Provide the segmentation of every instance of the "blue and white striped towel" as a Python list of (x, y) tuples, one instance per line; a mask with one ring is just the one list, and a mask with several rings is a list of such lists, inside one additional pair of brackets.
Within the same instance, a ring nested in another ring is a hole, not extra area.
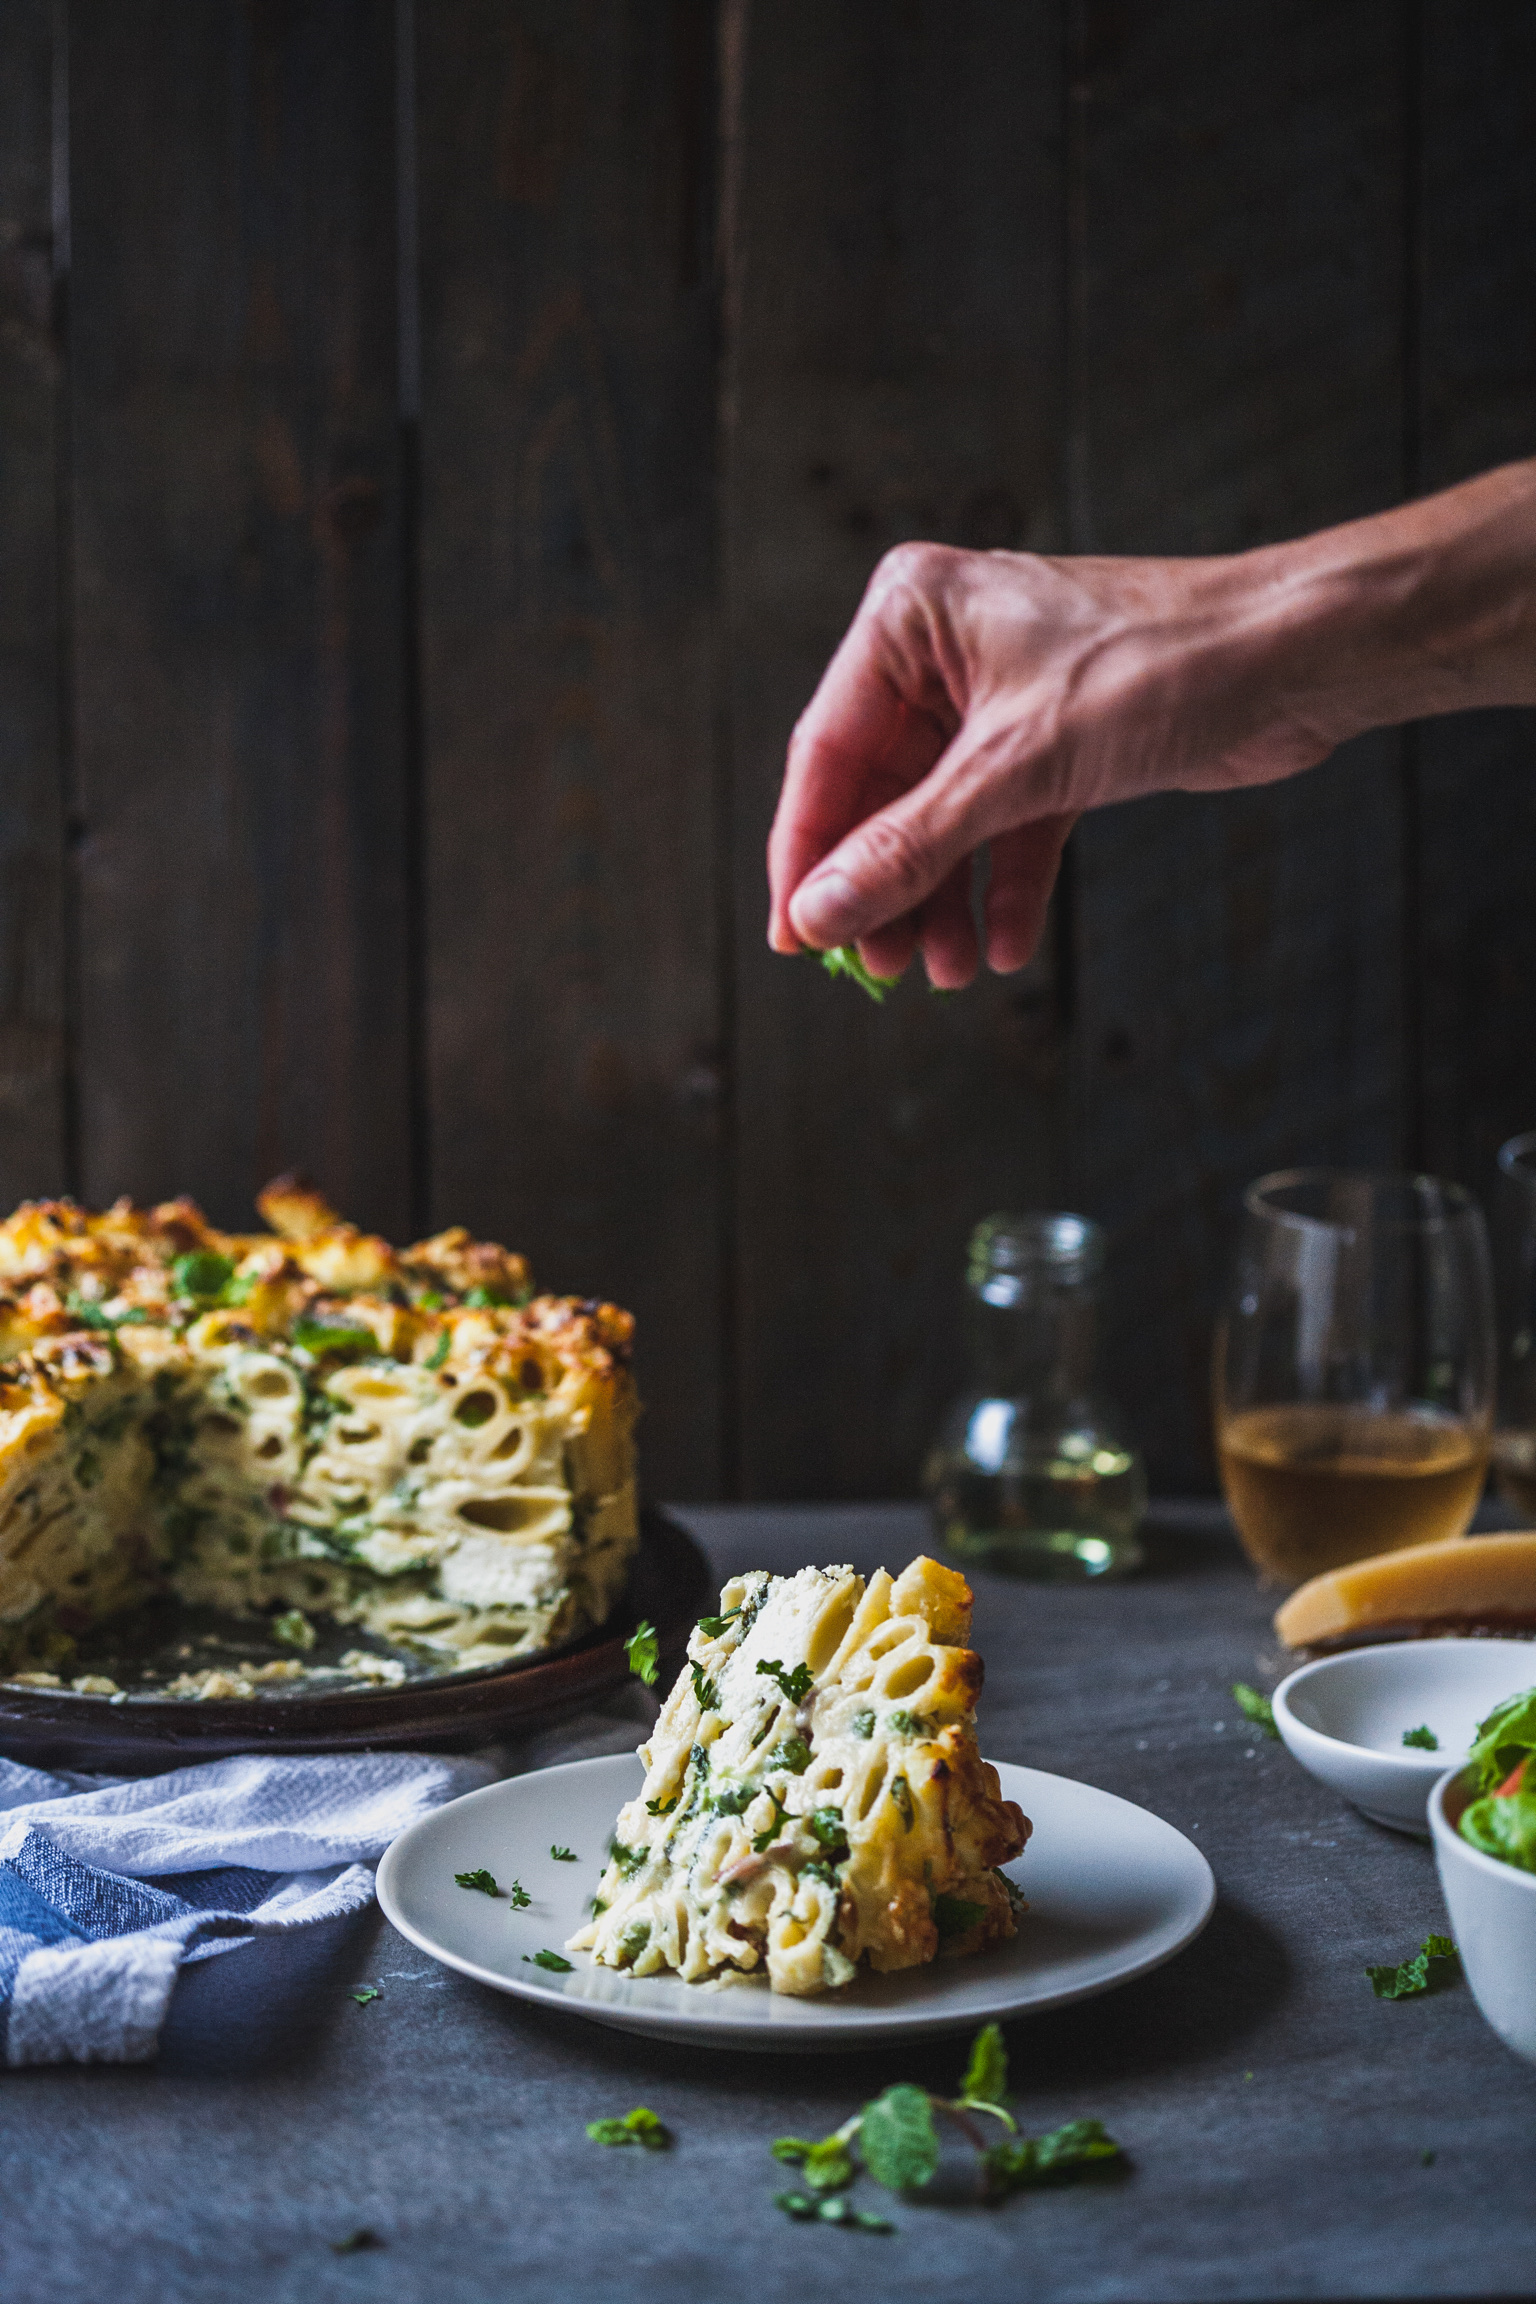
[(373, 1864), (400, 1830), (449, 1798), (491, 1780), (499, 1771), (486, 1761), (411, 1754), (364, 1753), (317, 1757), (243, 1756), (132, 1781), (44, 1773), (0, 1757), (0, 2046), (5, 2064), (145, 2061), (153, 2056), (180, 1966), (248, 1944), (258, 1935), (291, 1930), (360, 1910), (373, 1895)]

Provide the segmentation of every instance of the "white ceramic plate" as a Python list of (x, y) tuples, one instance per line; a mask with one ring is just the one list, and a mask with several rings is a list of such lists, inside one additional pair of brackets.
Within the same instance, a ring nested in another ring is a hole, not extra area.
[[(1081, 1999), (1141, 1975), (1170, 1959), (1202, 1930), (1215, 1904), (1215, 1884), (1205, 1857), (1173, 1826), (1116, 1796), (1059, 1776), (1000, 1764), (1002, 1794), (1019, 1802), (1035, 1828), (1025, 1854), (1009, 1870), (1031, 1902), (1014, 1942), (991, 1952), (885, 1977), (863, 1976), (845, 1991), (816, 2002), (775, 1995), (759, 1984), (718, 1990), (663, 1977), (632, 1978), (575, 1955), (571, 1974), (548, 1973), (531, 1963), (540, 1948), (559, 1952), (585, 1918), (619, 1809), (639, 1789), (643, 1772), (634, 1757), (625, 1755), (577, 1762), (504, 1781), (455, 1800), (408, 1829), (387, 1850), (378, 1872), (379, 1902), (398, 1930), (431, 1956), (495, 1989), (629, 2031), (739, 2049), (842, 2049), (889, 2036), (960, 2029)], [(534, 1899), (526, 1911), (456, 1885), (455, 1873), (485, 1868), (506, 1888), (517, 1877)], [(552, 1860), (553, 1843), (575, 1850), (577, 1864)]]
[[(1505, 1698), (1536, 1684), (1536, 1643), (1518, 1640), (1448, 1638), (1373, 1645), (1337, 1654), (1299, 1668), (1279, 1685), (1273, 1699), (1275, 1724), (1289, 1750), (1314, 1777), (1348, 1798), (1369, 1817), (1392, 1828), (1429, 1838), (1428, 1798), (1437, 1780), (1463, 1763), (1478, 1722)], [(1439, 1739), (1434, 1751), (1403, 1746), (1403, 1732), (1423, 1725)]]

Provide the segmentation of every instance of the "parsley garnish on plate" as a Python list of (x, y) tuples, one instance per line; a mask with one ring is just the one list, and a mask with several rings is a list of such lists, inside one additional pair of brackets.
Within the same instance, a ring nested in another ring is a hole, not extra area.
[(1380, 1999), (1395, 2000), (1436, 1990), (1453, 1980), (1459, 1969), (1459, 1956), (1454, 1942), (1446, 1936), (1429, 1935), (1413, 1958), (1400, 1964), (1370, 1965), (1365, 1969), (1374, 1993)]
[(801, 1703), (812, 1686), (812, 1675), (807, 1665), (802, 1662), (787, 1674), (779, 1659), (758, 1661), (756, 1674), (768, 1677), (775, 1681), (790, 1702)]
[(652, 2110), (640, 2105), (621, 2118), (600, 2119), (586, 2123), (586, 2133), (593, 2141), (606, 2146), (638, 2145), (649, 2151), (666, 2150), (673, 2141), (671, 2133)]
[(512, 1909), (526, 1909), (532, 1904), (531, 1896), (518, 1879), (514, 1879), (508, 1890), (508, 1899)]
[(1244, 1717), (1262, 1729), (1265, 1734), (1278, 1740), (1279, 1732), (1274, 1720), (1272, 1702), (1259, 1690), (1246, 1683), (1238, 1682), (1232, 1685), (1231, 1693)]
[(1404, 1731), (1402, 1739), (1403, 1746), (1431, 1751), (1439, 1751), (1439, 1738), (1426, 1724)]
[(542, 1949), (533, 1955), (522, 1955), (523, 1964), (533, 1964), (550, 1971), (562, 1973), (573, 1972), (573, 1963), (559, 1954), (547, 1949)]
[(492, 1897), (498, 1896), (500, 1892), (494, 1876), (485, 1868), (455, 1873), (456, 1884), (463, 1889), (477, 1891)]
[(639, 1677), (646, 1686), (655, 1684), (659, 1667), (659, 1642), (655, 1627), (648, 1621), (642, 1620), (634, 1632), (624, 1643), (624, 1652), (631, 1673)]
[(551, 1844), (550, 1855), (554, 1860), (564, 1862), (575, 1862), (579, 1860), (574, 1852), (568, 1848), (558, 1844)]

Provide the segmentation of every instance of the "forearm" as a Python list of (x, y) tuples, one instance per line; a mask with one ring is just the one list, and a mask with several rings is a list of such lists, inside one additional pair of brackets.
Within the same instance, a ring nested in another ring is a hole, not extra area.
[(1268, 630), (1287, 690), (1289, 713), (1338, 738), (1364, 729), (1467, 708), (1536, 703), (1536, 465), (1535, 461), (1502, 468), (1432, 497), (1290, 543), (1248, 554), (1227, 566), (1248, 576), (1249, 622)]

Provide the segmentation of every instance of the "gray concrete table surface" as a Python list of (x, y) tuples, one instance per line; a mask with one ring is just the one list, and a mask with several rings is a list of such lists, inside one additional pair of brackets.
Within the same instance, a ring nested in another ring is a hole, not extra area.
[[(1393, 2004), (1372, 1997), (1365, 1964), (1405, 1957), (1445, 1921), (1429, 1847), (1371, 1825), (1319, 1787), (1235, 1711), (1229, 1684), (1278, 1675), (1268, 1607), (1213, 1506), (1158, 1511), (1148, 1572), (1116, 1588), (1059, 1590), (976, 1575), (976, 1640), (988, 1664), (981, 1737), (987, 1753), (1080, 1778), (1145, 1805), (1193, 1836), (1213, 1864), (1221, 1899), (1206, 1934), (1163, 1971), (1100, 1998), (1008, 2027), (1017, 2112), (1027, 2132), (1098, 2115), (1131, 2155), (1125, 2176), (983, 2207), (912, 2205), (860, 2185), (900, 2228), (890, 2239), (788, 2221), (771, 2200), (792, 2176), (769, 2157), (775, 2135), (825, 2133), (891, 2080), (954, 2087), (964, 2039), (853, 2056), (767, 2057), (655, 2044), (525, 2006), (439, 1968), (375, 1919), (307, 1951), (304, 1974), (253, 1947), (186, 1972), (156, 2066), (10, 2072), (0, 2082), (0, 2295), (31, 2304), (302, 2298), (438, 2304), (493, 2298), (774, 2304), (793, 2299), (1289, 2299), (1519, 2296), (1536, 2286), (1530, 2159), (1536, 2136), (1536, 2077), (1485, 2028), (1464, 1986)], [(843, 1560), (898, 1568), (927, 1542), (922, 1514), (900, 1507), (688, 1511), (719, 1572)], [(605, 2150), (586, 2140), (584, 2122), (644, 2102), (676, 2133), (668, 2155)], [(364, 2226), (384, 2245), (339, 2255), (332, 2244)], [(361, 2007), (348, 1994), (365, 1982), (383, 1996)]]

